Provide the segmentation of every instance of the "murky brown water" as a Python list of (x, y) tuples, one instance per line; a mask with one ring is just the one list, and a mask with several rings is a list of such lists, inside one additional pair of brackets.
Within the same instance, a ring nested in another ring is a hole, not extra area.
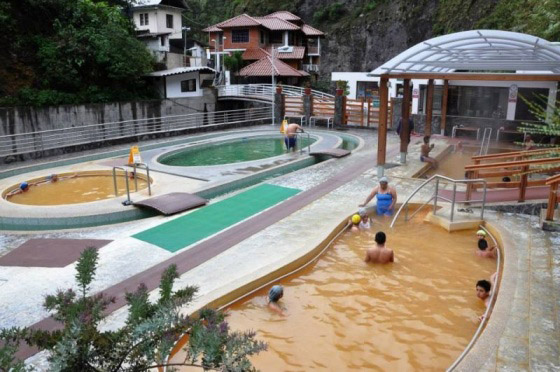
[[(402, 224), (391, 230), (386, 226), (388, 221), (377, 222), (372, 230), (359, 233), (346, 233), (314, 264), (295, 275), (280, 281), (284, 288), (284, 297), (280, 302), (286, 307), (288, 316), (284, 317), (271, 312), (266, 305), (267, 288), (229, 309), (229, 322), (233, 329), (257, 331), (258, 338), (269, 343), (269, 350), (253, 358), (255, 366), (263, 371), (298, 371), (321, 370), (340, 371), (363, 370), (407, 371), (443, 370), (451, 364), (466, 346), (479, 324), (478, 318), (485, 310), (483, 303), (475, 295), (476, 280), (489, 277), (495, 270), (495, 261), (475, 257), (476, 239), (474, 231), (463, 231), (450, 234), (441, 228), (425, 223), (419, 219), (414, 223)], [(395, 250), (396, 263), (387, 265), (371, 265), (363, 262), (366, 248), (374, 244), (374, 233), (383, 229), (388, 235), (388, 247)]]
[[(7, 200), (13, 203), (29, 205), (40, 205), (45, 206), (50, 205), (73, 204), (96, 201), (114, 197), (114, 187), (112, 175), (81, 175), (73, 178), (62, 179), (54, 183), (46, 183), (35, 186), (30, 186), (29, 191), (11, 196)], [(126, 186), (124, 176), (117, 176), (118, 196), (126, 194)], [(147, 187), (147, 182), (139, 177), (138, 182), (138, 189), (141, 190)], [(132, 193), (135, 189), (134, 180), (129, 178), (129, 186)]]

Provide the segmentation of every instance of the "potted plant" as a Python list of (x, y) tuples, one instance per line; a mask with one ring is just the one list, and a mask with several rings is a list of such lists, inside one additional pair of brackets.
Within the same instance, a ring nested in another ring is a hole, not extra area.
[(281, 94), (282, 92), (282, 83), (281, 85), (280, 83), (276, 85), (276, 93)]
[(311, 95), (311, 83), (308, 81), (306, 81), (304, 85), (304, 94), (307, 95)]
[(348, 89), (348, 82), (344, 80), (338, 80), (336, 84), (336, 95), (338, 96), (347, 95), (349, 94)]

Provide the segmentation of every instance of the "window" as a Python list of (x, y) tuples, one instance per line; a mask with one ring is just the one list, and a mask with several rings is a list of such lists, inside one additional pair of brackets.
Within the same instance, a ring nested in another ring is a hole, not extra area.
[(190, 80), (185, 80), (181, 81), (181, 92), (195, 92), (196, 90), (196, 79), (188, 79)]
[(149, 23), (148, 13), (140, 13), (140, 24), (141, 26), (148, 25)]
[(359, 98), (370, 98), (377, 97), (378, 95), (378, 83), (376, 82), (370, 82), (358, 81), (357, 84), (357, 93), (356, 97)]
[(240, 29), (236, 30), (232, 30), (232, 42), (235, 43), (245, 43), (249, 42), (249, 30), (247, 29)]
[(167, 14), (166, 17), (166, 24), (167, 28), (173, 29), (173, 15), (169, 14)]
[(548, 99), (549, 90), (545, 88), (519, 88), (516, 106), (515, 116), (515, 120), (519, 120), (536, 121), (538, 120), (531, 111), (528, 104), (524, 101), (526, 100), (544, 109), (546, 108), (546, 103)]
[(270, 44), (283, 44), (283, 33), (278, 31), (274, 31), (269, 34), (269, 39)]
[(219, 46), (220, 45), (224, 44), (223, 43), (223, 32), (222, 32), (218, 33)]
[(161, 36), (160, 40), (161, 46), (165, 46), (165, 36)]
[(509, 89), (506, 87), (489, 87), (451, 86), (449, 88), (448, 114), (453, 115), (469, 117), (479, 117), (505, 119), (508, 102)]
[(260, 44), (266, 44), (265, 39), (266, 41), (265, 37), (265, 35), (264, 31), (260, 31)]

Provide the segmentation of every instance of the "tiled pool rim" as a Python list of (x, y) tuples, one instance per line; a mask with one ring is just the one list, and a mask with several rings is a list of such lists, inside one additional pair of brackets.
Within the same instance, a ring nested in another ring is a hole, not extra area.
[[(0, 231), (39, 231), (84, 228), (123, 223), (159, 215), (154, 211), (136, 208), (131, 206), (129, 210), (101, 214), (53, 218), (7, 217), (0, 216)], [(320, 159), (307, 155), (301, 159), (252, 174), (246, 177), (215, 186), (201, 191), (194, 194), (207, 199), (211, 199), (236, 190), (254, 185), (266, 179), (279, 176), (316, 164), (325, 159)], [(84, 157), (60, 161), (16, 169), (0, 173), (0, 179), (24, 173), (83, 162)], [(145, 149), (166, 147), (172, 144), (189, 143), (203, 139), (219, 137), (222, 133), (216, 133), (212, 135), (199, 136), (168, 143), (159, 143)], [(354, 150), (360, 150), (364, 143), (362, 139), (356, 136), (344, 133), (335, 133), (343, 140), (358, 144)], [(88, 160), (96, 160), (129, 154), (127, 149), (107, 153), (99, 154), (95, 157), (88, 157)], [(236, 131), (228, 134), (247, 132), (245, 131)]]

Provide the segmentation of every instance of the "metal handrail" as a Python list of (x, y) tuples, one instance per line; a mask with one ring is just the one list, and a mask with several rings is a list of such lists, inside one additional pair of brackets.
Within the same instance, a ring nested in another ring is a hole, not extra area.
[(249, 122), (263, 121), (272, 119), (269, 107), (247, 109), (178, 115), (103, 123), (64, 128), (14, 134), (0, 136), (0, 156), (17, 155), (69, 146), (74, 146), (117, 139), (177, 131), (192, 128), (233, 125)]
[(485, 327), (488, 320), (490, 314), (493, 309), (494, 304), (497, 291), (498, 283), (500, 279), (501, 255), (501, 251), (495, 238), (483, 225), (478, 226), (485, 231), (486, 231), (493, 241), (495, 246), (497, 247), (497, 262), (496, 277), (495, 282), (492, 286), (492, 291), (489, 302), (489, 306), (487, 307), (482, 319), (475, 333), (466, 347), (461, 354), (446, 371), (450, 372), (456, 368), (459, 363), (463, 360), (466, 355), (471, 349)]
[(114, 187), (115, 193), (115, 197), (118, 197), (118, 191), (116, 173), (116, 169), (118, 169), (124, 171), (125, 182), (126, 186), (127, 196), (127, 200), (122, 203), (125, 206), (133, 204), (130, 198), (130, 194), (128, 178), (128, 172), (125, 168), (116, 166), (114, 166), (112, 170), (113, 176)]
[[(223, 85), (217, 86), (218, 93), (218, 97), (238, 96), (253, 97), (258, 96), (264, 99), (271, 100), (271, 98), (276, 89), (276, 85), (268, 84), (235, 84), (231, 85)], [(282, 93), (286, 96), (304, 96), (305, 88), (287, 85), (282, 85)], [(311, 90), (311, 94), (315, 97), (320, 98), (334, 98), (334, 95), (315, 90)]]
[[(311, 144), (310, 138), (310, 134), (307, 132), (296, 132), (296, 137), (300, 137), (301, 138), (297, 141), (301, 144), (303, 144), (303, 136), (304, 134), (307, 135), (308, 143), (308, 154), (310, 154), (310, 142)], [(303, 147), (304, 146), (300, 145), (300, 154), (304, 153), (303, 152)]]
[(486, 155), (488, 151), (492, 134), (492, 128), (490, 127), (485, 127), (483, 132), (483, 136), (479, 153), (479, 156)]
[(151, 196), (151, 185), (149, 172), (149, 166), (145, 163), (134, 163), (133, 166), (134, 177), (135, 183), (135, 189), (136, 193), (138, 191), (137, 180), (137, 175), (136, 170), (137, 168), (146, 170), (147, 179), (149, 196)]
[[(401, 212), (406, 207), (405, 222), (411, 219), (420, 210), (434, 200), (433, 213), (435, 216), (437, 212), (437, 200), (440, 199), (451, 203), (450, 221), (453, 222), (454, 213), (454, 209), (456, 201), (456, 189), (457, 183), (469, 184), (470, 183), (483, 183), (484, 187), (483, 192), (483, 198), (479, 200), (470, 200), (467, 202), (482, 202), (481, 213), (481, 220), (483, 220), (486, 200), (487, 181), (483, 179), (469, 179), (457, 180), (447, 177), (439, 175), (434, 175), (425, 181), (415, 189), (413, 191), (407, 198), (395, 215), (390, 226), (392, 228)], [(410, 200), (425, 186), (432, 182), (434, 180), (436, 180), (435, 192), (430, 199), (421, 206), (408, 218), (408, 205)], [(444, 180), (453, 183), (453, 196), (451, 200), (438, 195), (439, 187), (439, 180)]]

